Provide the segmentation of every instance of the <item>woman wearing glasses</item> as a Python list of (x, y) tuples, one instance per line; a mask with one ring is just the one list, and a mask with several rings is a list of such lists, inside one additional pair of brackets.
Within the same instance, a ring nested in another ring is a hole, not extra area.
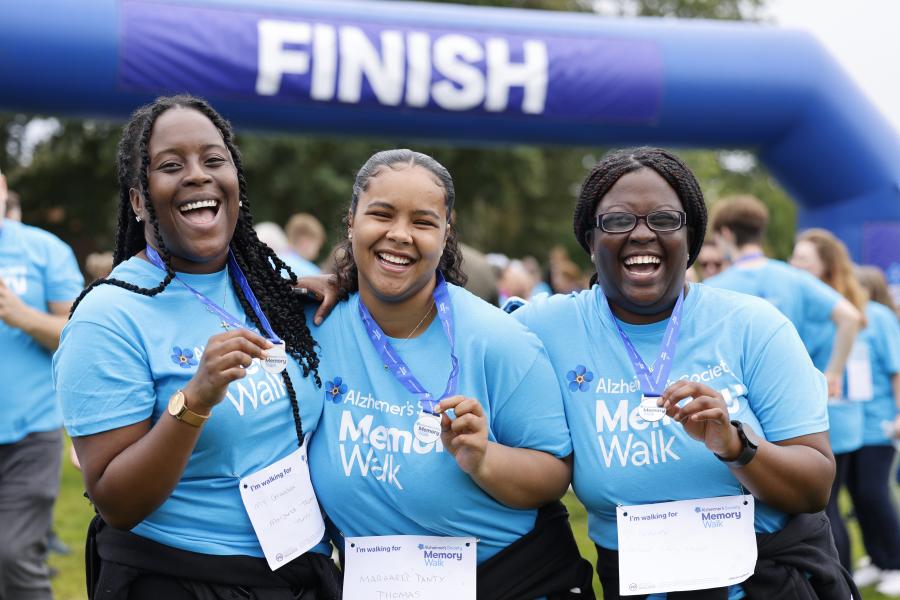
[[(692, 173), (677, 156), (660, 149), (640, 148), (608, 154), (586, 177), (574, 217), (574, 232), (596, 267), (595, 286), (579, 294), (559, 295), (533, 303), (513, 313), (543, 340), (559, 379), (566, 389), (565, 407), (574, 446), (574, 490), (589, 511), (589, 532), (598, 549), (598, 570), (607, 600), (623, 594), (636, 598), (719, 598), (806, 597), (850, 597), (850, 587), (838, 569), (825, 517), (790, 518), (797, 514), (821, 511), (827, 502), (834, 465), (828, 441), (825, 379), (813, 366), (794, 328), (774, 307), (756, 298), (685, 282), (685, 271), (695, 260), (703, 241), (707, 217), (703, 196)], [(646, 553), (654, 548), (668, 548), (663, 559)], [(659, 503), (687, 500), (686, 506)], [(784, 559), (794, 566), (771, 566)], [(755, 539), (754, 534), (781, 532)]]

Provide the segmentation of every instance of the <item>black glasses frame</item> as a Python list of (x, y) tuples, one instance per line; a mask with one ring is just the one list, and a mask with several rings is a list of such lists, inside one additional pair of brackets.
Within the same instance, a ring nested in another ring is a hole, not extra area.
[[(640, 220), (644, 220), (648, 228), (656, 232), (671, 232), (679, 230), (686, 225), (686, 214), (684, 211), (672, 210), (661, 210), (654, 211), (645, 215), (639, 215), (632, 213), (621, 211), (613, 211), (596, 215), (594, 226), (596, 229), (600, 229), (606, 233), (616, 234), (627, 233), (633, 231)], [(609, 215), (627, 215), (635, 219), (630, 228), (617, 231), (612, 231), (605, 229), (602, 225), (603, 217)], [(659, 213), (679, 214), (679, 222), (677, 227), (670, 229), (660, 229), (653, 226), (648, 218)]]

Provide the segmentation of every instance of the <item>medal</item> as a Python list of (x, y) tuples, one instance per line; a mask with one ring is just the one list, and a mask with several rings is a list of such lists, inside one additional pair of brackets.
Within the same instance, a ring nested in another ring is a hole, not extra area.
[(275, 374), (281, 373), (285, 369), (287, 364), (286, 349), (285, 343), (281, 342), (266, 351), (266, 356), (262, 361), (262, 369), (268, 373)]
[(440, 416), (424, 412), (421, 412), (414, 426), (414, 434), (417, 439), (424, 444), (428, 444), (433, 443), (438, 440), (441, 434), (441, 421)]
[(643, 396), (639, 408), (639, 414), (645, 421), (654, 422), (661, 420), (666, 414), (666, 408), (657, 405), (658, 396)]

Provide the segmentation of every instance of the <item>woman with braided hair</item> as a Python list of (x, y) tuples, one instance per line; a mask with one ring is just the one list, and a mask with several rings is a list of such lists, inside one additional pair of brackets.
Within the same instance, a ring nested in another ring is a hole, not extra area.
[(260, 483), (284, 479), (286, 499), (311, 487), (305, 461), (305, 435), (317, 427), (323, 403), (316, 354), (301, 302), (279, 270), (289, 269), (254, 233), (240, 156), (229, 124), (203, 100), (187, 96), (165, 97), (138, 109), (124, 129), (118, 152), (119, 214), (113, 272), (94, 283), (77, 299), (54, 361), (56, 387), (64, 408), (65, 421), (82, 466), (87, 493), (98, 512), (89, 533), (88, 588), (90, 598), (209, 598), (336, 599), (341, 593), (317, 507), (306, 521), (320, 524), (297, 532), (289, 522), (278, 526), (293, 537), (285, 544), (264, 527), (266, 505), (276, 495), (253, 496)]
[[(824, 508), (835, 469), (827, 435), (825, 378), (813, 366), (794, 327), (769, 303), (749, 296), (685, 282), (685, 273), (702, 247), (707, 217), (702, 193), (691, 171), (676, 155), (658, 148), (619, 150), (604, 157), (586, 177), (574, 215), (574, 233), (596, 267), (595, 286), (583, 292), (535, 301), (513, 313), (543, 340), (561, 384), (566, 386), (565, 408), (574, 446), (573, 488), (589, 512), (589, 533), (598, 550), (598, 570), (605, 597), (720, 599), (733, 598), (849, 598), (852, 584), (838, 566), (825, 517), (788, 517)], [(668, 548), (667, 556), (650, 558), (653, 549)]]

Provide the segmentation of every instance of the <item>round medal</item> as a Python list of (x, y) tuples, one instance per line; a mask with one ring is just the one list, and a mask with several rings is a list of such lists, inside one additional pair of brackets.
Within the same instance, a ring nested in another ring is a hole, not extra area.
[(441, 421), (440, 416), (423, 412), (421, 413), (414, 426), (414, 435), (419, 441), (425, 444), (432, 443), (439, 439), (441, 432)]
[(666, 408), (657, 405), (658, 397), (654, 396), (644, 396), (641, 401), (639, 412), (640, 416), (646, 421), (653, 422), (661, 420), (666, 414)]
[(276, 374), (281, 373), (287, 366), (286, 345), (282, 342), (266, 350), (266, 358), (261, 361), (263, 370), (269, 373)]

